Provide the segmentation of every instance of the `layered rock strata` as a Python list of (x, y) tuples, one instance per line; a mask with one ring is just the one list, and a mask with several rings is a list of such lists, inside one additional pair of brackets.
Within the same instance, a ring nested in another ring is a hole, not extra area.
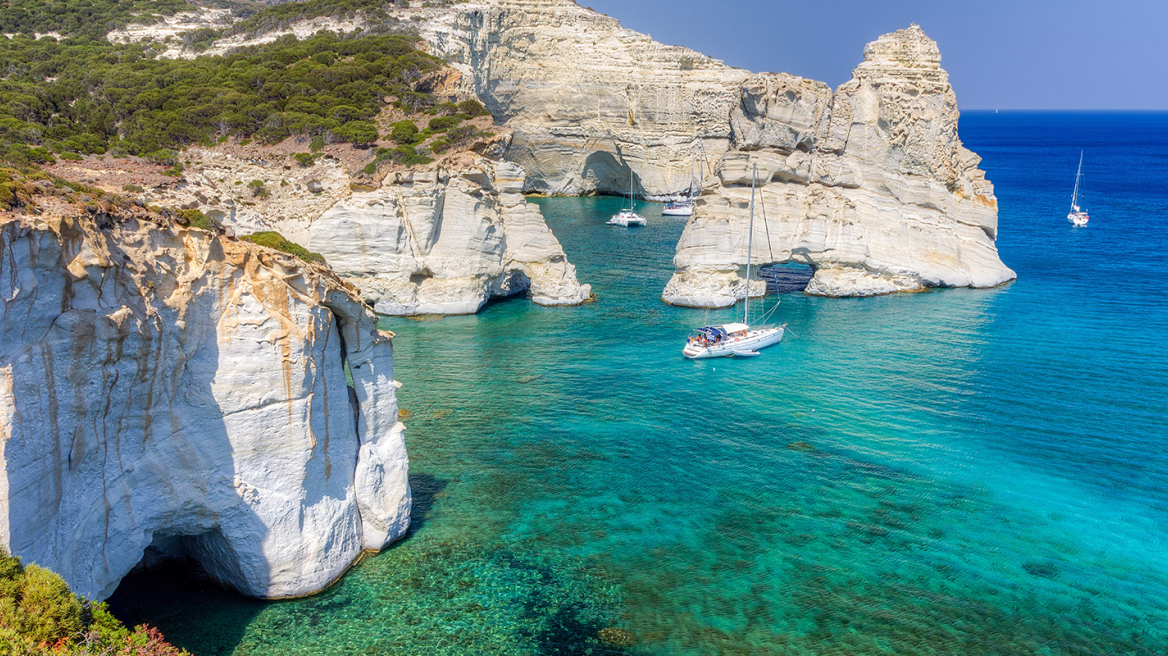
[[(578, 283), (575, 270), (535, 204), (527, 203), (522, 193), (526, 172), (516, 165), (463, 153), (426, 166), (393, 170), (369, 186), (358, 185), (339, 163), (326, 158), (308, 168), (282, 166), (278, 161), (251, 161), (212, 151), (196, 151), (180, 188), (158, 192), (160, 204), (197, 206), (240, 235), (271, 229), (323, 256), (338, 274), (360, 287), (363, 297), (383, 315), (474, 314), (489, 298), (525, 293), (538, 305), (580, 304), (590, 298), (590, 286)], [(268, 194), (261, 199), (240, 181), (259, 180)]]
[[(756, 264), (796, 262), (815, 268), (807, 293), (832, 296), (861, 296), (946, 286), (991, 287), (1016, 277), (1001, 261), (996, 248), (997, 204), (992, 185), (977, 167), (981, 159), (962, 145), (957, 133), (958, 109), (935, 43), (915, 26), (886, 35), (868, 45), (852, 79), (833, 93), (826, 85), (785, 74), (763, 74), (746, 81), (730, 117), (733, 150), (721, 157), (678, 244), (674, 261), (676, 272), (662, 294), (669, 304), (722, 308), (744, 297), (752, 171), (758, 170), (752, 260)], [(752, 281), (750, 295), (762, 294), (762, 281)]]
[(427, 40), (433, 53), (444, 58), (463, 73), (463, 83), (485, 103), (496, 119), (515, 133), (506, 157), (527, 169), (527, 190), (554, 194), (627, 193), (632, 174), (638, 196), (655, 199), (673, 198), (689, 189), (694, 155), (701, 137), (711, 165), (728, 148), (731, 134), (728, 116), (738, 103), (738, 88), (750, 74), (689, 49), (657, 43), (648, 36), (621, 27), (618, 21), (566, 0), (495, 0), (461, 3), (441, 13), (422, 16), (420, 35)]
[(481, 159), (454, 170), (439, 167), (391, 173), (377, 191), (357, 193), (333, 206), (308, 227), (307, 247), (324, 255), (344, 277), (355, 282), (380, 313), (398, 315), (475, 313), (491, 296), (506, 296), (527, 291), (534, 302), (544, 305), (578, 304), (588, 299), (591, 286), (578, 284), (574, 269), (537, 207), (526, 202), (522, 194), (524, 171), (516, 165)]
[(279, 252), (198, 230), (99, 213), (82, 217), (7, 217), (0, 231), (0, 541), (15, 554), (60, 573), (75, 591), (95, 599), (105, 598), (137, 564), (161, 557), (193, 557), (219, 581), (256, 597), (293, 597), (318, 591), (342, 574), (365, 549), (379, 549), (406, 531), (411, 506), (402, 425), (398, 423), (391, 341), (354, 288), (321, 267)]

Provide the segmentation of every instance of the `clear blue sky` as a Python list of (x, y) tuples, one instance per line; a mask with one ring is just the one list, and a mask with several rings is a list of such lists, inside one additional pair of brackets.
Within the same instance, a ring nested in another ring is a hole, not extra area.
[(827, 82), (834, 87), (850, 78), (850, 72), (862, 58), (863, 46), (880, 35), (916, 22), (940, 45), (943, 67), (949, 72), (961, 109), (1139, 109), (1168, 110), (1168, 0), (979, 0), (975, 2), (941, 0), (578, 0), (581, 4), (619, 19), (624, 26), (648, 34), (660, 42), (686, 46), (735, 66), (754, 71), (781, 71)]

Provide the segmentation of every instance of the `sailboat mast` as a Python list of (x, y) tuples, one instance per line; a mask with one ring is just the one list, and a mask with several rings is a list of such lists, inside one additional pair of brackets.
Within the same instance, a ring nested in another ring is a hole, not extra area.
[(1083, 160), (1083, 151), (1081, 151), (1080, 160), (1076, 176), (1076, 181), (1073, 193), (1072, 202), (1072, 211), (1078, 211), (1078, 195), (1080, 183), (1082, 162)]
[(754, 208), (755, 200), (755, 186), (757, 171), (757, 164), (752, 164), (752, 182), (750, 206), (750, 217), (748, 241), (748, 254), (746, 272), (746, 287), (743, 323), (749, 325), (748, 319), (749, 313), (749, 289), (752, 249)]
[(630, 192), (629, 197), (630, 203), (629, 208), (631, 212), (635, 210), (634, 179), (634, 174), (630, 163)]

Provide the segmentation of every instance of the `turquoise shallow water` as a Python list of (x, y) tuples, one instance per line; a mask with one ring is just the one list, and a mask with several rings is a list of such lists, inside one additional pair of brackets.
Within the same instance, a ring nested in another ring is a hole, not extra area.
[[(427, 321), (385, 319), (395, 342), (416, 503), (412, 534), (316, 597), (282, 604), (247, 601), (175, 572), (134, 577), (116, 595), (114, 609), (127, 620), (157, 623), (173, 641), (199, 654), (1164, 654), (1168, 643), (1168, 393), (1168, 293), (1168, 115), (966, 114), (961, 132), (998, 188), (1003, 259), (1019, 273), (1019, 281), (994, 290), (951, 290), (869, 299), (820, 299), (784, 292), (780, 314), (795, 335), (751, 360), (689, 362), (678, 354), (687, 331), (698, 323), (730, 319), (738, 310), (710, 312), (669, 307), (659, 301), (683, 220), (659, 217), (659, 205), (643, 204), (650, 227), (632, 231), (603, 225), (620, 199), (538, 199), (583, 281), (593, 284), (597, 302), (574, 308), (539, 308), (519, 298), (492, 304), (477, 316)], [(1085, 149), (1090, 227), (1074, 230), (1064, 219), (1079, 149)]]

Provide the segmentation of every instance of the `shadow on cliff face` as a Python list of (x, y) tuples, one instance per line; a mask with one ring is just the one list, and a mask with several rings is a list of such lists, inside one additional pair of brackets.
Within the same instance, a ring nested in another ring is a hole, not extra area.
[[(636, 177), (628, 165), (617, 160), (613, 155), (607, 152), (599, 151), (590, 154), (585, 161), (581, 174), (584, 179), (592, 182), (596, 193), (624, 196), (628, 194), (630, 182), (630, 176)], [(643, 196), (644, 192), (638, 183), (634, 189)]]
[[(223, 293), (212, 284), (180, 288), (176, 274), (154, 276), (144, 290), (122, 266), (142, 260), (142, 252), (127, 252), (112, 235), (83, 224), (64, 224), (61, 239), (42, 229), (18, 236), (15, 229), (5, 231), (2, 279), (30, 286), (36, 292), (10, 303), (0, 321), (0, 371), (9, 371), (14, 436), (5, 447), (7, 518), (12, 552), (61, 574), (76, 592), (99, 599), (110, 595), (115, 615), (130, 625), (145, 622), (162, 629), (175, 644), (189, 646), (181, 637), (168, 634), (166, 616), (186, 613), (184, 596), (214, 594), (240, 600), (221, 622), (209, 620), (208, 627), (229, 627), (222, 635), (224, 645), (238, 639), (255, 603), (222, 589), (212, 581), (247, 581), (262, 590), (269, 584), (269, 567), (260, 548), (240, 550), (241, 537), (260, 545), (268, 530), (233, 483), (238, 465), (225, 413), (214, 395), (213, 384), (231, 364), (231, 356), (220, 351)], [(104, 242), (111, 264), (91, 267), (77, 280), (65, 268), (88, 234), (90, 243)], [(181, 245), (163, 243), (160, 259), (178, 269), (169, 256)], [(161, 300), (185, 299), (180, 308)], [(159, 233), (160, 242), (175, 237)]]

